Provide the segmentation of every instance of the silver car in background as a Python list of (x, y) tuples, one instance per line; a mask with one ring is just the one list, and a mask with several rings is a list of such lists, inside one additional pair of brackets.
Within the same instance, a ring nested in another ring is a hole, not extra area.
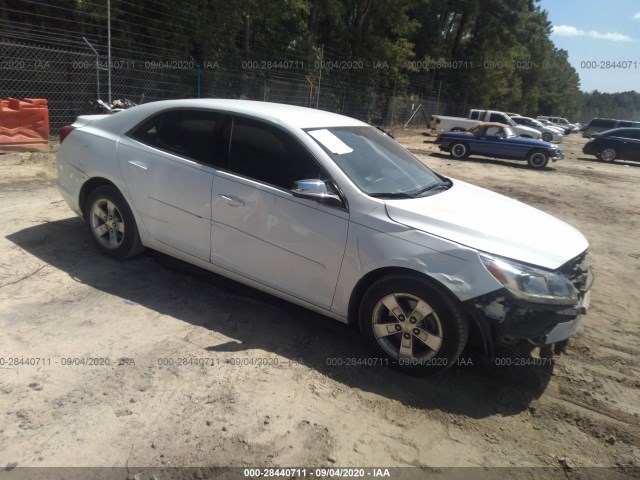
[(201, 99), (165, 101), (145, 104), (111, 115), (85, 116), (61, 130), (57, 167), (59, 189), (70, 208), (84, 219), (89, 234), (100, 252), (119, 260), (134, 256), (147, 247), (217, 273), (347, 323), (357, 324), (379, 363), (411, 372), (434, 373), (454, 364), (470, 339), (490, 349), (495, 346), (562, 346), (578, 331), (587, 308), (593, 277), (586, 261), (588, 242), (582, 234), (560, 220), (517, 201), (435, 172), (381, 131), (358, 120), (318, 110), (263, 102)]
[(541, 132), (542, 136), (541, 139), (548, 142), (561, 143), (564, 137), (561, 129), (551, 127), (543, 125), (540, 121), (534, 119), (529, 117), (519, 116), (512, 116), (511, 119), (517, 124), (533, 128)]

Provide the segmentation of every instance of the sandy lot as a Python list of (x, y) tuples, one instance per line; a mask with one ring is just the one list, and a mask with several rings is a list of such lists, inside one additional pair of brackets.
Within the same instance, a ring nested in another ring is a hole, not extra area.
[(537, 466), (552, 467), (561, 475), (579, 472), (579, 467), (611, 466), (621, 475), (633, 475), (640, 463), (640, 163), (603, 164), (580, 153), (585, 140), (574, 134), (565, 140), (566, 160), (537, 172), (518, 162), (475, 158), (458, 162), (438, 153), (429, 139), (414, 131), (396, 137), (436, 170), (531, 204), (574, 225), (589, 238), (597, 276), (585, 328), (550, 368), (487, 367), (475, 359), (473, 366), (460, 366), (432, 379), (411, 378), (383, 368), (329, 365), (368, 355), (354, 329), (221, 278), (176, 266), (153, 252), (119, 264), (97, 254), (80, 219), (74, 216), (55, 189), (53, 154), (0, 154), (0, 466), (116, 466), (133, 468), (148, 466)]

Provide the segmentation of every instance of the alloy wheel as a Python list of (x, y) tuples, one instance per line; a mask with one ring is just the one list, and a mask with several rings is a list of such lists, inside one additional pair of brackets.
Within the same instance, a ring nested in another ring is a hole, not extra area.
[(374, 308), (371, 320), (375, 338), (381, 347), (393, 358), (418, 362), (424, 361), (434, 357), (439, 351), (443, 342), (443, 331), (442, 324), (438, 316), (431, 306), (422, 299), (414, 295), (406, 293), (395, 293), (386, 296), (379, 301)]
[(117, 249), (122, 243), (124, 238), (125, 226), (121, 212), (113, 202), (107, 199), (101, 198), (93, 203), (90, 214), (91, 231), (99, 243), (108, 249)]

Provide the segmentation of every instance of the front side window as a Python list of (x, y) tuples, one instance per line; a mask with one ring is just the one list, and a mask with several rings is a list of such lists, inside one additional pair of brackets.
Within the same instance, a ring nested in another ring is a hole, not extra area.
[(328, 180), (328, 177), (322, 168), (305, 148), (292, 137), (283, 131), (277, 128), (252, 119), (235, 117), (231, 126), (231, 142), (227, 169), (234, 173), (289, 190), (297, 180), (312, 179)]
[(442, 183), (442, 179), (419, 160), (389, 137), (373, 127), (330, 127), (323, 129), (311, 129), (306, 131), (323, 149), (359, 189), (365, 193), (374, 196), (412, 196)]
[(640, 138), (640, 129), (626, 129), (622, 130), (614, 130), (610, 136), (614, 136), (622, 138)]

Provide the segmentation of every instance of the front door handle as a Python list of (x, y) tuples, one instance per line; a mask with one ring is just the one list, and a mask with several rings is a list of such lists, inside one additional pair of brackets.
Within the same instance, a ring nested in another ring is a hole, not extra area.
[(245, 202), (241, 199), (232, 195), (222, 194), (217, 195), (224, 200), (231, 206), (244, 206)]

